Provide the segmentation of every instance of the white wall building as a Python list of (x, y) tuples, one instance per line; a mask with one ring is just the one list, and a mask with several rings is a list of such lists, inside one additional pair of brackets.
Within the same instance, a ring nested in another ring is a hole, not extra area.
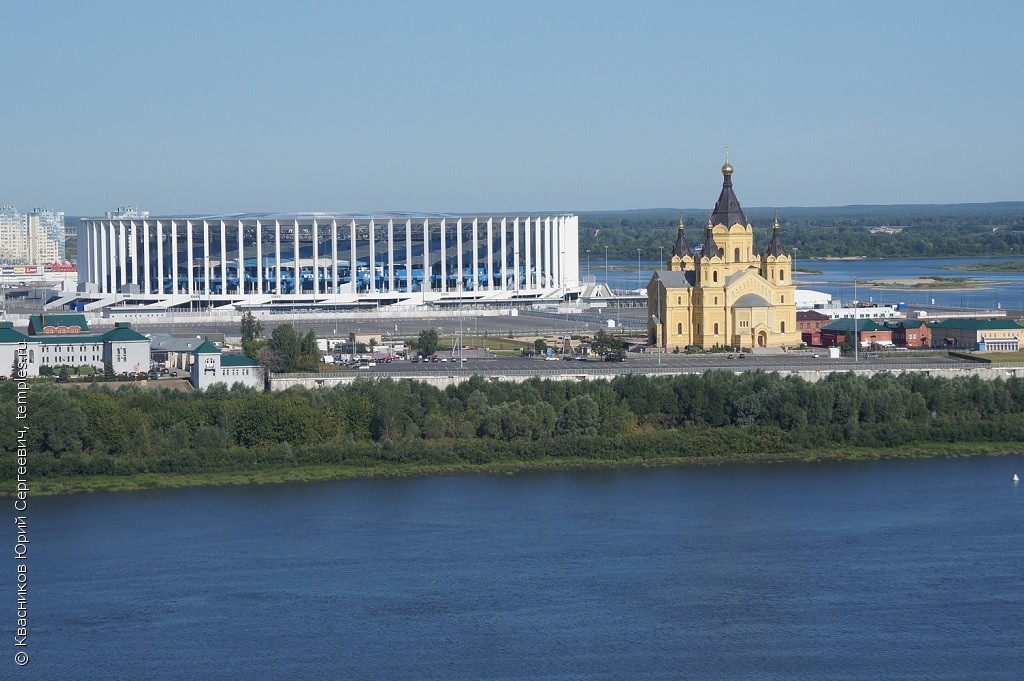
[(195, 357), (191, 366), (191, 383), (195, 389), (202, 391), (217, 383), (221, 383), (230, 388), (238, 383), (259, 390), (264, 390), (263, 370), (259, 363), (245, 356), (226, 354), (207, 340), (194, 350)]
[(116, 301), (163, 308), (194, 303), (211, 306), (348, 307), (457, 301), (523, 301), (557, 299), (580, 287), (578, 252), (578, 217), (570, 214), (506, 215), (301, 213), (224, 215), (200, 217), (172, 216), (144, 219), (85, 218), (78, 227), (79, 297), (106, 304)]
[(90, 331), (83, 315), (48, 315), (31, 317), (27, 334), (16, 331), (12, 322), (0, 322), (0, 376), (10, 376), (15, 354), (24, 351), (27, 376), (38, 376), (40, 367), (46, 366), (53, 367), (65, 366), (78, 367), (89, 366), (102, 373), (105, 362), (110, 362), (116, 374), (147, 373), (150, 368), (150, 339), (132, 329), (129, 323), (117, 322), (113, 330), (100, 334)]

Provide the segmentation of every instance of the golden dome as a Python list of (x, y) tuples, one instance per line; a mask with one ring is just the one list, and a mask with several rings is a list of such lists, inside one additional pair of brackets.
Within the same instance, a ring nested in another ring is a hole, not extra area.
[(730, 176), (733, 172), (733, 168), (730, 163), (726, 161), (722, 168), (722, 173), (726, 176)]

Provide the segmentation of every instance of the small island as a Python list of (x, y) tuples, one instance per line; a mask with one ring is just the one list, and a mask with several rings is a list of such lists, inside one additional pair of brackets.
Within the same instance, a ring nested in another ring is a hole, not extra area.
[(922, 276), (915, 278), (908, 278), (860, 281), (860, 284), (869, 288), (891, 290), (967, 290), (989, 288), (993, 286), (1003, 285), (1007, 282), (1002, 282), (986, 280), (978, 280), (967, 277)]
[(1024, 272), (1024, 261), (995, 261), (991, 262), (985, 262), (946, 266), (944, 269), (960, 271), (1008, 272)]

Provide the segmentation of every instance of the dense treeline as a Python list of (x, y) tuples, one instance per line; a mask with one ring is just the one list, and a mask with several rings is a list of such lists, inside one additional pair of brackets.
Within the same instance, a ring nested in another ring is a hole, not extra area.
[[(869, 211), (829, 212), (824, 209), (784, 209), (779, 216), (785, 245), (800, 258), (840, 257), (943, 257), (1024, 254), (1024, 207), (1015, 211), (990, 209), (961, 212), (937, 210), (932, 214), (910, 207), (893, 206), (887, 210)], [(667, 259), (675, 239), (679, 213), (668, 211), (639, 211), (626, 213), (594, 213), (580, 215), (580, 252), (583, 260), (588, 249), (595, 267), (603, 258), (607, 246), (609, 259), (635, 261), (638, 247), (644, 260), (657, 260), (663, 252)], [(768, 243), (773, 215), (748, 211), (747, 216), (755, 228), (755, 243), (760, 250)], [(707, 215), (685, 210), (688, 242), (695, 247), (701, 243)], [(897, 234), (871, 233), (870, 228), (886, 225), (906, 227)]]
[[(271, 394), (215, 387), (205, 394), (142, 390), (135, 387), (70, 389), (44, 384), (32, 387), (28, 400), (28, 432), (32, 478), (149, 472), (185, 473), (248, 470), (306, 464), (479, 463), (577, 457), (620, 459), (627, 457), (667, 458), (784, 453), (832, 447), (890, 448), (909, 443), (982, 442), (1024, 442), (1024, 380), (942, 379), (919, 375), (861, 377), (838, 373), (816, 383), (767, 373), (711, 372), (673, 377), (622, 376), (612, 380), (576, 383), (534, 379), (524, 383), (488, 382), (478, 377), (444, 391), (419, 382), (361, 381), (353, 385), (312, 391), (297, 389)], [(14, 433), (9, 427), (2, 432), (2, 479), (13, 478)], [(14, 424), (14, 386), (0, 386), (0, 420)]]

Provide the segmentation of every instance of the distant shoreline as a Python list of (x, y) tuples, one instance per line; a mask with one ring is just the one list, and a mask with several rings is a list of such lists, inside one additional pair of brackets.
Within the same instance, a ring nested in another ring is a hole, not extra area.
[[(213, 486), (277, 484), (469, 474), (511, 474), (550, 471), (632, 468), (650, 468), (742, 464), (776, 464), (926, 458), (1014, 455), (1024, 453), (1024, 446), (1020, 443), (960, 442), (878, 449), (862, 448), (808, 450), (783, 453), (762, 453), (723, 456), (646, 458), (641, 456), (613, 459), (574, 457), (478, 464), (465, 463), (445, 464), (386, 463), (373, 466), (318, 465), (243, 471), (179, 474), (148, 473), (124, 476), (102, 476), (33, 480), (33, 495), (44, 496), (107, 492), (130, 492), (147, 490), (209, 487)], [(0, 496), (13, 496), (5, 491)]]

